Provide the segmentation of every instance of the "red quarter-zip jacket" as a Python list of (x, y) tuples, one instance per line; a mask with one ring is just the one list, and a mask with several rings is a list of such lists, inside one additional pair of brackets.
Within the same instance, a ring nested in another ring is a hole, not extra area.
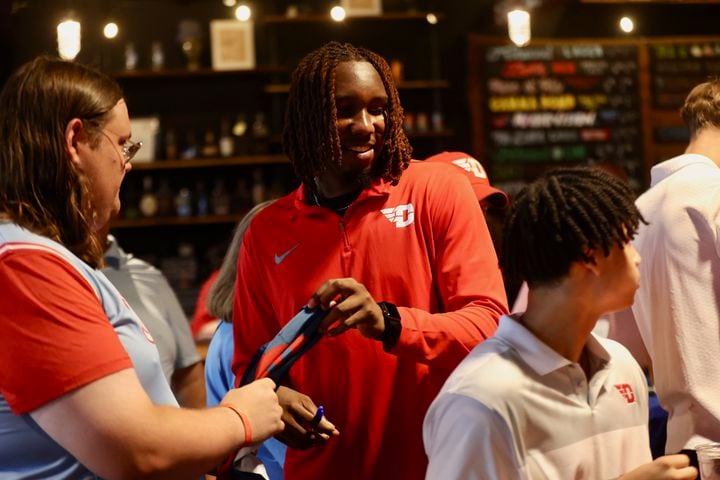
[(322, 283), (331, 278), (353, 277), (364, 285), (376, 301), (388, 301), (398, 306), (403, 328), (398, 342), (389, 354), (379, 341), (362, 337), (355, 329), (336, 337), (324, 338), (293, 366), (287, 384), (325, 407), (325, 415), (341, 432), (324, 446), (302, 451), (288, 449), (285, 467), (286, 480), (307, 479), (423, 479), (427, 463), (422, 444), (422, 422), (426, 410), (451, 371), (474, 346), (494, 333), (499, 316), (507, 312), (507, 302), (496, 255), (480, 208), (468, 180), (450, 165), (412, 162), (396, 186), (378, 180), (362, 192), (342, 217), (327, 208), (309, 205), (302, 186), (260, 212), (246, 232), (240, 252), (234, 303), (235, 352), (232, 369), (239, 378), (258, 347), (272, 338), (286, 322), (292, 318)]

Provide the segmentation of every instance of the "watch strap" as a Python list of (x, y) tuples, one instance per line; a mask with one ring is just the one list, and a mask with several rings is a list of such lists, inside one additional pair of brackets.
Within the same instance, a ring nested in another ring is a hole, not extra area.
[(397, 343), (401, 334), (402, 326), (399, 311), (394, 304), (387, 302), (379, 302), (378, 305), (380, 307), (383, 314), (385, 328), (379, 339), (383, 344), (383, 349), (388, 353)]

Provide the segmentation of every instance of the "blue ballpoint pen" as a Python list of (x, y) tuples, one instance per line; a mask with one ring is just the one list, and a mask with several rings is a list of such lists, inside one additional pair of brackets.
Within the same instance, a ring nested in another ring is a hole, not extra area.
[(311, 425), (316, 426), (319, 424), (322, 419), (324, 415), (324, 408), (321, 404), (321, 406), (319, 406), (314, 416), (311, 421)]

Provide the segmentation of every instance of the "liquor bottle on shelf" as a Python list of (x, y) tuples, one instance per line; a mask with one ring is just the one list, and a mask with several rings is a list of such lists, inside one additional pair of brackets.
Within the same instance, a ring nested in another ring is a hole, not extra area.
[(186, 139), (184, 148), (180, 154), (181, 159), (192, 159), (198, 157), (198, 147), (196, 138), (194, 130), (188, 130), (186, 134)]
[(238, 179), (236, 187), (231, 200), (232, 210), (235, 212), (240, 212), (248, 208), (252, 207), (252, 196), (246, 179), (242, 177)]
[(406, 133), (410, 134), (414, 132), (416, 127), (415, 115), (413, 112), (405, 111), (403, 121), (403, 127)]
[(174, 201), (173, 194), (167, 179), (163, 178), (160, 182), (159, 188), (157, 192), (158, 204), (158, 216), (171, 216), (175, 214)]
[(285, 193), (280, 178), (275, 177), (270, 184), (267, 194), (267, 199), (277, 199), (282, 197)]
[(124, 54), (124, 62), (126, 70), (133, 70), (137, 68), (138, 61), (139, 57), (136, 49), (134, 43), (130, 42), (130, 43), (126, 44)]
[(175, 289), (181, 291), (192, 288), (197, 279), (197, 261), (195, 255), (195, 250), (192, 243), (182, 242), (178, 244), (177, 257), (168, 257), (164, 259), (161, 264), (161, 269)]
[(196, 216), (204, 216), (208, 215), (209, 211), (209, 201), (207, 195), (205, 191), (205, 183), (199, 180), (196, 184), (195, 194), (196, 200)]
[(442, 112), (438, 110), (434, 110), (431, 117), (432, 130), (435, 132), (442, 132), (445, 126), (444, 123), (444, 118)]
[(153, 71), (158, 71), (164, 69), (165, 57), (163, 47), (161, 41), (154, 41), (151, 45), (151, 67)]
[(211, 208), (214, 215), (228, 215), (230, 212), (230, 197), (225, 187), (224, 181), (220, 178), (217, 178), (211, 194)]
[(145, 217), (153, 217), (157, 215), (159, 207), (159, 204), (157, 196), (152, 188), (152, 177), (148, 175), (143, 178), (143, 193), (140, 199), (139, 206), (141, 214)]
[(253, 153), (258, 154), (264, 154), (268, 153), (270, 132), (267, 123), (265, 112), (256, 112), (251, 129), (252, 135)]
[(219, 154), (219, 150), (217, 142), (216, 143), (215, 132), (211, 128), (207, 128), (204, 137), (204, 141), (200, 152), (202, 157), (217, 157)]
[(430, 123), (427, 112), (418, 112), (416, 118), (416, 122), (415, 127), (418, 133), (425, 133), (429, 131), (430, 127)]
[(263, 180), (263, 173), (261, 167), (256, 167), (253, 172), (252, 199), (253, 205), (257, 205), (263, 202), (266, 198), (265, 186)]
[(165, 158), (169, 160), (174, 160), (178, 158), (178, 152), (177, 139), (176, 134), (174, 129), (168, 128), (165, 133), (164, 145), (165, 149)]
[(127, 187), (124, 192), (122, 204), (122, 217), (129, 219), (135, 219), (139, 217), (140, 213), (138, 206), (140, 197), (134, 182), (128, 182)]
[(247, 115), (243, 113), (238, 114), (232, 129), (232, 134), (235, 139), (235, 150), (238, 155), (245, 155), (249, 153), (248, 136), (248, 124)]
[(234, 140), (230, 132), (230, 124), (228, 120), (224, 118), (221, 122), (220, 127), (219, 149), (221, 157), (231, 157), (234, 153), (235, 149)]
[(191, 216), (193, 212), (192, 203), (192, 194), (189, 188), (183, 186), (179, 191), (175, 198), (176, 213), (178, 217), (187, 217)]

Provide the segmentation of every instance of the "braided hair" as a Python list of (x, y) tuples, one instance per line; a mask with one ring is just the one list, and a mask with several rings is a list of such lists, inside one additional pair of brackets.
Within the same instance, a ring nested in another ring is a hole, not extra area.
[(523, 189), (518, 195), (506, 218), (501, 263), (504, 274), (509, 278), (528, 281), (529, 286), (556, 282), (567, 274), (573, 261), (592, 262), (592, 258), (587, 251), (601, 249), (607, 257), (613, 245), (622, 247), (634, 237), (641, 222), (646, 223), (634, 203), (634, 196), (629, 186), (615, 177), (601, 170), (588, 167), (573, 167), (552, 170)]
[(388, 103), (386, 107), (384, 144), (379, 156), (372, 166), (371, 178), (381, 178), (396, 184), (411, 158), (412, 149), (403, 129), (403, 112), (389, 66), (384, 59), (372, 51), (346, 43), (333, 41), (310, 53), (302, 59), (292, 75), (283, 131), (283, 149), (288, 156), (296, 174), (310, 193), (318, 193), (314, 179), (334, 164), (341, 165), (342, 149), (336, 126), (337, 116), (335, 100), (335, 71), (338, 64), (350, 61), (369, 62), (378, 72), (388, 96)]

